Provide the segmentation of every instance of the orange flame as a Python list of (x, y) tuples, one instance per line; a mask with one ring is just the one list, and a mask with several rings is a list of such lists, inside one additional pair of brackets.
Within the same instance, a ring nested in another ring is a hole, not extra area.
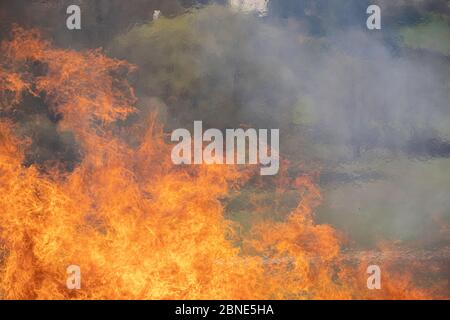
[[(330, 226), (314, 224), (313, 210), (321, 201), (320, 191), (310, 176), (299, 177), (291, 184), (301, 191), (298, 207), (283, 222), (263, 221), (254, 225), (248, 233), (240, 234), (238, 224), (224, 218), (224, 206), (220, 200), (248, 180), (252, 173), (237, 166), (213, 166), (178, 167), (171, 164), (169, 147), (154, 117), (149, 117), (138, 125), (120, 130), (117, 122), (138, 111), (133, 107), (136, 97), (125, 76), (135, 68), (125, 62), (106, 57), (99, 51), (78, 52), (53, 48), (36, 30), (28, 31), (15, 27), (12, 40), (2, 42), (1, 53), (4, 58), (0, 70), (0, 114), (19, 108), (24, 94), (42, 96), (52, 113), (63, 115), (58, 129), (73, 131), (83, 153), (83, 159), (72, 172), (62, 172), (53, 166), (44, 172), (35, 165), (23, 167), (24, 153), (29, 142), (16, 134), (18, 123), (0, 119), (0, 281), (0, 297), (7, 299), (276, 299), (431, 298), (431, 293), (413, 286), (411, 279), (385, 275), (387, 286), (375, 293), (367, 289), (364, 261), (352, 266), (341, 253), (342, 236)], [(66, 268), (73, 264), (81, 266), (81, 290), (69, 290), (66, 286)], [(37, 61), (47, 70), (37, 75), (31, 71)], [(140, 138), (138, 144), (129, 142), (131, 136)]]

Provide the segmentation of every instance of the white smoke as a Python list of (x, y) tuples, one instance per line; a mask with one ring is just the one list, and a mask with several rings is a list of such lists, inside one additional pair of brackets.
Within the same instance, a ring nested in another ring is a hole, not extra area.
[(268, 4), (269, 0), (229, 0), (229, 3), (230, 7), (243, 12), (249, 13), (254, 12), (258, 13), (259, 16), (266, 16), (268, 12)]

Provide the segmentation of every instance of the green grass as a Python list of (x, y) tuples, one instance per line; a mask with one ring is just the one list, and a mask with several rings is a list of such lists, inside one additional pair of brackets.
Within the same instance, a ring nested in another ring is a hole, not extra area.
[(354, 181), (332, 186), (324, 186), (323, 195), (324, 202), (319, 209), (318, 218), (321, 223), (329, 223), (343, 231), (359, 244), (371, 246), (384, 239), (419, 242), (425, 246), (439, 241), (450, 221), (450, 159), (437, 159), (425, 161), (409, 159), (404, 156), (399, 156), (388, 160), (377, 160), (363, 159), (358, 163), (353, 163), (340, 167), (342, 173), (351, 173), (371, 170), (379, 173), (381, 178), (370, 181)]
[(403, 39), (404, 45), (411, 48), (420, 49), (425, 49), (443, 54), (449, 56), (450, 56), (450, 18), (446, 16), (435, 15), (431, 15), (426, 22), (413, 26), (404, 27), (400, 29), (400, 34)]

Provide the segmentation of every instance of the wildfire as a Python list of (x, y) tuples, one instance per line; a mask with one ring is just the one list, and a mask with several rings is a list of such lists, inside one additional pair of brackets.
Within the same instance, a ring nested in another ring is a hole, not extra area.
[[(330, 226), (315, 224), (313, 210), (321, 202), (320, 190), (311, 177), (286, 178), (284, 188), (298, 188), (300, 195), (298, 206), (282, 222), (262, 221), (254, 225), (249, 232), (239, 232), (239, 224), (224, 217), (224, 204), (220, 201), (248, 180), (254, 174), (253, 170), (235, 166), (206, 165), (181, 167), (173, 165), (170, 159), (170, 145), (165, 142), (161, 127), (152, 115), (130, 126), (126, 120), (132, 114), (138, 112), (134, 107), (136, 97), (126, 78), (135, 67), (126, 62), (108, 58), (100, 50), (83, 52), (55, 48), (35, 30), (29, 31), (16, 27), (11, 39), (1, 44), (0, 95), (0, 297), (6, 299), (271, 299), (432, 298), (432, 293), (414, 286), (411, 277), (402, 270), (398, 273), (388, 273), (389, 266), (383, 266), (383, 289), (371, 291), (366, 288), (366, 269), (368, 261), (349, 262), (342, 254), (342, 236)], [(37, 97), (43, 100), (52, 114), (59, 116), (58, 131), (72, 131), (83, 157), (73, 170), (61, 170), (59, 163), (25, 166), (24, 157), (32, 138), (22, 136), (13, 115), (23, 106), (25, 96)], [(74, 264), (80, 266), (82, 275), (81, 290), (69, 290), (66, 286), (66, 267)]]

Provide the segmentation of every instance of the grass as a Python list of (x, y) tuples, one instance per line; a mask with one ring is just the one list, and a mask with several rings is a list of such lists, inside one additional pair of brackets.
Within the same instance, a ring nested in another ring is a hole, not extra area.
[(400, 29), (400, 34), (403, 38), (403, 42), (406, 47), (417, 49), (424, 49), (450, 56), (450, 17), (438, 15), (430, 15), (426, 22), (413, 26), (404, 27)]

